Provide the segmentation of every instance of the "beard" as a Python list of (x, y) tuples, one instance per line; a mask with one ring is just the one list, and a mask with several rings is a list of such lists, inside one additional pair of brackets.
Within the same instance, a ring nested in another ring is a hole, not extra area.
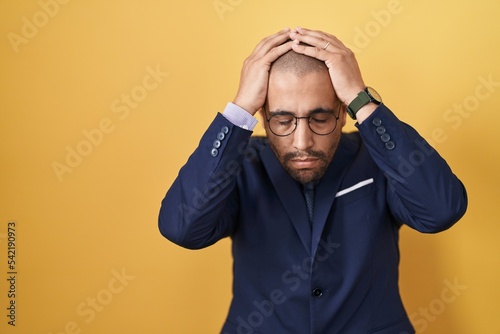
[[(284, 153), (280, 153), (278, 149), (270, 142), (271, 147), (281, 164), (291, 177), (301, 184), (305, 184), (314, 181), (316, 181), (322, 178), (331, 162), (334, 153), (338, 145), (338, 140), (332, 146), (328, 152), (317, 151), (313, 150), (299, 151)], [(314, 158), (319, 159), (320, 165), (314, 168), (293, 168), (291, 161), (295, 159), (304, 159), (306, 158)]]
[[(308, 150), (305, 152), (293, 152), (287, 153), (283, 156), (282, 161), (280, 158), (281, 163), (290, 176), (300, 183), (305, 184), (310, 182), (319, 180), (324, 174), (330, 162), (327, 158), (325, 153), (318, 151)], [(315, 158), (319, 159), (320, 163), (318, 167), (309, 169), (309, 168), (298, 169), (291, 166), (291, 160), (298, 158)]]

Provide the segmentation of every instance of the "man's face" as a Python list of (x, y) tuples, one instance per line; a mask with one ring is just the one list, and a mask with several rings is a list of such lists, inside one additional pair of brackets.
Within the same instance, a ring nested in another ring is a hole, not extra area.
[[(304, 184), (321, 178), (329, 165), (337, 148), (340, 138), (341, 130), (345, 123), (345, 108), (338, 109), (340, 102), (336, 96), (327, 70), (319, 72), (312, 72), (300, 77), (292, 73), (284, 72), (272, 72), (269, 79), (268, 95), (264, 113), (264, 122), (267, 135), (271, 147), (282, 165), (295, 180)], [(339, 117), (336, 128), (332, 133), (323, 136), (313, 133), (309, 127), (307, 119), (300, 119), (294, 132), (286, 137), (277, 136), (270, 131), (269, 124), (266, 120), (278, 111), (283, 112), (289, 112), (298, 117), (310, 116), (313, 111), (322, 110), (331, 111)]]

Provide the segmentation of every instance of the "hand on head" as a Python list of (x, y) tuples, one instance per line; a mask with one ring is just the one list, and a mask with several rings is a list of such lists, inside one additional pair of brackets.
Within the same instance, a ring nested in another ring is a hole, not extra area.
[(283, 55), (292, 50), (297, 53), (318, 59), (326, 64), (336, 95), (344, 105), (348, 105), (365, 86), (363, 82), (359, 67), (353, 53), (339, 40), (335, 36), (319, 31), (310, 30), (299, 27), (291, 30), (287, 28), (262, 40), (256, 47), (250, 56), (245, 60), (242, 70), (238, 92), (233, 102), (253, 115), (263, 106), (266, 100), (270, 70), (274, 62)]
[[(357, 61), (352, 51), (345, 46), (339, 39), (332, 35), (319, 31), (310, 30), (298, 27), (289, 34), (293, 42), (292, 47), (293, 51), (318, 59), (324, 62), (328, 68), (332, 83), (338, 97), (347, 106), (365, 87)], [(303, 45), (304, 43), (310, 46)]]
[(282, 55), (292, 49), (292, 41), (286, 41), (290, 39), (290, 29), (287, 28), (277, 33), (263, 39), (256, 47), (252, 53), (245, 61), (243, 65), (238, 92), (233, 102), (253, 115), (263, 106), (266, 99), (270, 67), (273, 62)]

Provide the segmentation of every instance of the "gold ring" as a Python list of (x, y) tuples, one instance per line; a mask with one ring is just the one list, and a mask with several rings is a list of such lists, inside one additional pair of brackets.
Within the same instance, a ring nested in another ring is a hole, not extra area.
[(330, 44), (330, 42), (329, 42), (323, 47), (323, 51), (324, 49), (325, 51)]

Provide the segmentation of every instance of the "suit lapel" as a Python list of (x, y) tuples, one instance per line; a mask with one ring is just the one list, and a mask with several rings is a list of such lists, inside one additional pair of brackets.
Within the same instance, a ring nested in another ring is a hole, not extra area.
[(327, 219), (333, 205), (334, 200), (345, 174), (352, 162), (357, 152), (357, 145), (347, 139), (345, 135), (342, 135), (336, 152), (329, 167), (320, 181), (316, 188), (314, 208), (313, 226), (311, 248), (311, 254), (315, 255)]
[(261, 152), (261, 158), (276, 192), (287, 214), (304, 246), (308, 252), (311, 250), (311, 230), (308, 218), (305, 202), (300, 184), (293, 179), (283, 167), (268, 144)]
[(314, 206), (313, 228), (311, 232), (307, 211), (301, 185), (293, 179), (283, 167), (268, 144), (261, 152), (261, 158), (276, 192), (281, 202), (300, 238), (304, 246), (311, 255), (315, 254), (327, 219), (332, 207), (336, 193), (338, 192), (342, 180), (357, 152), (358, 145), (342, 135), (336, 152), (325, 174), (316, 187)]

